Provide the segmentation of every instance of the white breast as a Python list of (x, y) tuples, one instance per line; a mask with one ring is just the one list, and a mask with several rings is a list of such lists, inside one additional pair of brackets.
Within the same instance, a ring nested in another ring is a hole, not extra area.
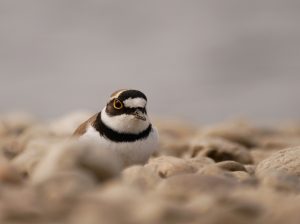
[(157, 128), (153, 128), (148, 137), (144, 139), (133, 142), (114, 142), (101, 136), (97, 130), (93, 126), (89, 126), (85, 134), (78, 139), (81, 141), (96, 141), (99, 146), (100, 147), (105, 149), (114, 151), (118, 157), (119, 156), (121, 161), (123, 162), (124, 166), (127, 166), (135, 164), (144, 164), (149, 158), (158, 148), (158, 133), (156, 129)]

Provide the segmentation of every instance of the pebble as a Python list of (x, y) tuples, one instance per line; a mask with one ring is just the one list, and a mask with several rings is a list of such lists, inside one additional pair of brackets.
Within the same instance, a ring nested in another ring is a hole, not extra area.
[(160, 150), (145, 164), (123, 168), (121, 162), (113, 152), (101, 149), (92, 142), (80, 142), (72, 140), (71, 136), (76, 126), (91, 114), (83, 112), (76, 112), (48, 122), (38, 121), (30, 116), (18, 115), (0, 116), (0, 223), (34, 224), (39, 223), (85, 223), (96, 224), (143, 223), (147, 224), (158, 223), (187, 223), (191, 224), (202, 223), (210, 224), (223, 223), (263, 224), (298, 223), (300, 203), (300, 151), (299, 128), (295, 122), (291, 128), (281, 127), (257, 127), (247, 122), (238, 121), (200, 127), (181, 121), (169, 119), (158, 119), (154, 122), (160, 133)]

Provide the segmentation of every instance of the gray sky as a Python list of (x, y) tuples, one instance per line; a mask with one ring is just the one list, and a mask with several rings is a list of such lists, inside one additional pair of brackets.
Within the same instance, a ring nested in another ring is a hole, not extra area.
[(248, 117), (262, 121), (268, 121), (292, 118), (299, 118), (300, 110), (299, 97), (300, 87), (300, 2), (289, 0), (255, 0), (251, 1), (231, 0), (188, 1), (170, 0), (137, 1), (107, 0), (26, 0), (0, 0), (0, 112), (15, 110), (24, 110), (45, 118), (60, 116), (72, 111), (81, 110), (97, 111), (101, 109), (110, 93), (119, 88), (138, 88), (148, 95), (150, 113), (158, 115), (178, 116), (201, 122), (214, 122), (238, 116)]

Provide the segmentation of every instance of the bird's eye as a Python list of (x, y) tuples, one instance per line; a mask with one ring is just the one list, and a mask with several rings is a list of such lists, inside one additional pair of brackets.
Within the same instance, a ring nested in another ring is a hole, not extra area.
[(115, 99), (113, 105), (115, 109), (119, 109), (118, 110), (123, 108), (123, 106), (122, 102), (117, 99)]

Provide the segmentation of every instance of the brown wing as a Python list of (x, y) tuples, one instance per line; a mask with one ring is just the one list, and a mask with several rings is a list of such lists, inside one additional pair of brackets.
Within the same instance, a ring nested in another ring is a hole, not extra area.
[(93, 124), (96, 120), (99, 113), (98, 113), (94, 115), (93, 116), (83, 123), (77, 128), (73, 134), (74, 137), (78, 137), (82, 135), (86, 132), (87, 128), (90, 124)]

